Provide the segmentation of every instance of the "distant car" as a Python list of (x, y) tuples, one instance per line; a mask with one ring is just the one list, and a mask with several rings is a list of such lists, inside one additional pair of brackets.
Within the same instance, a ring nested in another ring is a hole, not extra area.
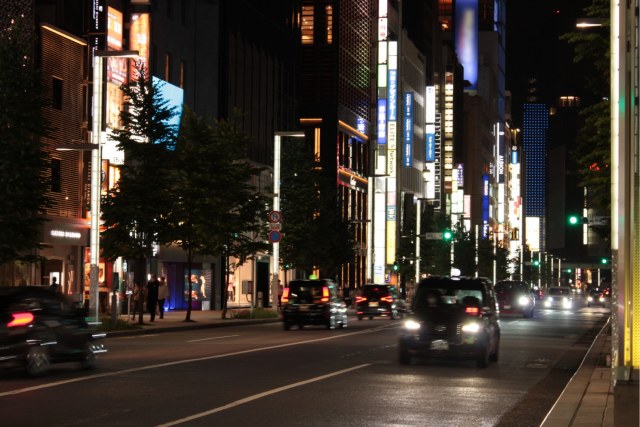
[(567, 286), (568, 287), (550, 287), (547, 292), (544, 298), (543, 304), (545, 308), (562, 309), (569, 309), (573, 308), (573, 292), (571, 288)]
[(493, 284), (485, 278), (432, 276), (420, 282), (417, 287), (407, 316), (400, 333), (398, 350), (399, 364), (409, 364), (414, 357), (431, 358), (453, 358), (474, 359), (479, 368), (486, 368), (490, 362), (496, 362), (499, 356), (500, 332), (499, 314)]
[(322, 325), (329, 329), (342, 328), (347, 327), (348, 323), (347, 307), (343, 300), (339, 297), (337, 284), (328, 279), (320, 279), (318, 280), (293, 280), (285, 287), (281, 298), (283, 326), (285, 330), (289, 330), (291, 326), (296, 325), (301, 329), (307, 325)]
[(356, 298), (356, 311), (359, 321), (366, 317), (370, 319), (380, 316), (387, 317), (393, 320), (401, 317), (406, 310), (406, 304), (404, 299), (400, 295), (395, 286), (386, 284), (366, 284), (358, 292)]
[(86, 322), (86, 309), (74, 305), (67, 297), (47, 287), (37, 286), (20, 286), (16, 287), (0, 287), (0, 367), (24, 368), (30, 376), (41, 376), (49, 370), (52, 363), (69, 362), (79, 362), (83, 368), (94, 368), (98, 354), (107, 352), (101, 338), (105, 338), (105, 333), (99, 333)]
[(605, 307), (609, 299), (609, 298), (605, 291), (597, 288), (589, 291), (587, 298), (587, 307), (598, 306)]
[(533, 318), (536, 299), (535, 294), (530, 286), (527, 282), (516, 280), (504, 280), (498, 281), (495, 285), (495, 289), (501, 315), (502, 314), (519, 314), (526, 318)]

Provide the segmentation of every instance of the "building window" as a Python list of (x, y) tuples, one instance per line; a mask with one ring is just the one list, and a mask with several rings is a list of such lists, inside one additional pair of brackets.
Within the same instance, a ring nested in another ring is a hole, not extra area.
[(184, 60), (182, 60), (180, 64), (180, 76), (179, 87), (184, 89), (185, 82), (186, 76), (186, 61)]
[(326, 6), (326, 16), (327, 24), (326, 22), (327, 36), (327, 44), (332, 44), (333, 38), (333, 19), (332, 6), (330, 6), (332, 5)]
[(302, 20), (301, 35), (302, 37), (301, 42), (303, 45), (308, 44), (314, 44), (314, 10), (313, 6), (302, 6)]
[(52, 158), (50, 166), (51, 170), (51, 191), (57, 193), (61, 193), (61, 163), (60, 159)]
[(172, 58), (170, 53), (166, 53), (165, 60), (165, 71), (164, 73), (165, 77), (165, 81), (170, 82), (171, 82), (171, 66)]
[(52, 107), (58, 110), (62, 110), (63, 88), (63, 80), (53, 76), (52, 81)]

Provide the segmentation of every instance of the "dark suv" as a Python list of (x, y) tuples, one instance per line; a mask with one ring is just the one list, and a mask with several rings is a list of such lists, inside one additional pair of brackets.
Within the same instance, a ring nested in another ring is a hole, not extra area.
[(97, 354), (107, 352), (101, 340), (106, 334), (96, 332), (86, 321), (84, 308), (75, 306), (67, 297), (47, 287), (37, 286), (21, 286), (17, 287), (0, 287), (0, 366), (24, 368), (30, 376), (38, 376), (48, 372), (51, 363), (77, 361), (85, 368), (95, 367)]
[(414, 357), (470, 358), (475, 360), (478, 367), (483, 368), (498, 360), (500, 336), (499, 312), (493, 286), (489, 279), (481, 278), (432, 276), (420, 282), (416, 289), (409, 313), (402, 327), (399, 340), (399, 363), (408, 365)]
[(531, 318), (534, 314), (535, 300), (535, 295), (531, 287), (527, 282), (515, 280), (503, 280), (496, 283), (495, 288), (501, 314), (519, 314), (526, 318)]
[(358, 292), (356, 298), (356, 308), (358, 320), (362, 320), (365, 317), (372, 318), (378, 316), (383, 316), (388, 317), (392, 320), (401, 317), (406, 310), (405, 301), (401, 297), (395, 286), (384, 284), (366, 284)]
[(282, 311), (283, 315), (284, 329), (289, 330), (292, 325), (296, 325), (301, 329), (306, 325), (324, 325), (328, 329), (342, 328), (348, 326), (347, 309), (346, 305), (339, 296), (337, 286), (333, 281), (326, 279), (318, 280), (293, 280), (284, 288), (281, 300), (283, 306)]

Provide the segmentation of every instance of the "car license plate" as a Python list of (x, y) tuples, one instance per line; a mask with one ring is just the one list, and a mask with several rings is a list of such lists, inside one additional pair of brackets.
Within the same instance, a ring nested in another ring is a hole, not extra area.
[(309, 309), (309, 305), (307, 304), (302, 304), (298, 306), (299, 311), (308, 311)]
[(379, 303), (377, 302), (369, 302), (369, 307), (378, 307), (379, 305)]
[(448, 342), (445, 340), (435, 340), (431, 342), (430, 350), (448, 350), (449, 348)]
[(504, 305), (504, 309), (511, 309), (511, 305)]

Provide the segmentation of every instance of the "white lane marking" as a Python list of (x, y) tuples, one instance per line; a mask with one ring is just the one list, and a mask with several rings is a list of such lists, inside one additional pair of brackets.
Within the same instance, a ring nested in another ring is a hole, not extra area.
[(142, 335), (119, 337), (122, 339), (135, 339), (142, 338), (155, 337), (161, 335), (159, 334), (142, 334)]
[(210, 410), (172, 421), (156, 426), (159, 427), (168, 427), (188, 422), (196, 419), (201, 418), (229, 409), (278, 393), (294, 388), (329, 378), (369, 366), (371, 364), (364, 364), (327, 374), (277, 388), (253, 395)]
[(204, 341), (220, 339), (235, 337), (241, 336), (239, 335), (230, 335), (228, 336), (213, 337), (200, 339), (191, 340), (187, 340), (188, 343)]
[(110, 377), (135, 372), (184, 364), (222, 358), (253, 353), (275, 349), (288, 347), (325, 341), (380, 331), (382, 329), (375, 328), (371, 329), (321, 338), (289, 343), (257, 348), (222, 354), (198, 358), (181, 360), (117, 371), (103, 373), (80, 377), (43, 384), (35, 386), (1, 392), (0, 397), (15, 395), (37, 390), (83, 381), (106, 377)]

